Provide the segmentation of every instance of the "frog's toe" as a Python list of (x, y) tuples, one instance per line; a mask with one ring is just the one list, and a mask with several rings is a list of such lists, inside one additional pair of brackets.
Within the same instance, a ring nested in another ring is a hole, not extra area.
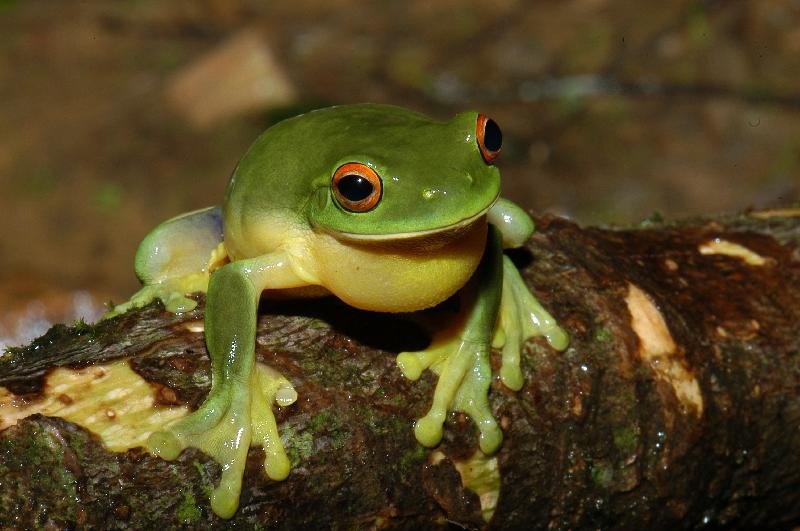
[(477, 412), (472, 412), (471, 414), (479, 428), (479, 445), (482, 452), (488, 455), (495, 453), (499, 448), (503, 440), (503, 435), (502, 431), (487, 408), (481, 419), (481, 413)]
[(265, 472), (270, 479), (277, 481), (281, 481), (287, 478), (291, 470), (291, 463), (281, 444), (279, 450), (268, 452), (265, 458), (263, 467)]
[(404, 376), (408, 379), (414, 381), (419, 379), (423, 371), (427, 368), (421, 360), (419, 354), (420, 353), (404, 352), (398, 355), (396, 359), (397, 364)]
[(197, 305), (197, 301), (185, 296), (182, 292), (171, 292), (162, 297), (162, 301), (164, 304), (166, 310), (172, 313), (184, 313), (195, 309)]
[(264, 365), (257, 363), (254, 371), (252, 383), (253, 397), (251, 404), (251, 411), (253, 430), (253, 439), (260, 442), (265, 452), (264, 469), (267, 476), (274, 480), (279, 481), (287, 477), (291, 468), (291, 464), (287, 456), (277, 429), (277, 424), (272, 411), (273, 402), (283, 407), (293, 404), (297, 398), (297, 393), (289, 381), (278, 372)]
[(175, 460), (181, 452), (186, 448), (186, 444), (171, 431), (158, 431), (151, 434), (147, 441), (147, 448), (149, 452), (156, 456), (166, 460)]
[(242, 479), (246, 458), (242, 458), (231, 462), (227, 468), (223, 466), (223, 471), (221, 476), (219, 485), (213, 489), (210, 499), (212, 510), (219, 516), (226, 519), (231, 518), (238, 508), (242, 485)]
[(517, 306), (513, 304), (502, 304), (497, 325), (495, 331), (495, 340), (492, 347), (501, 348), (502, 361), (499, 373), (503, 384), (515, 391), (521, 389), (523, 382), (523, 378), (520, 366), (520, 356), (524, 340), (521, 338)]
[(524, 383), (524, 379), (521, 371), (518, 365), (517, 366), (509, 365), (503, 365), (500, 370), (500, 376), (503, 383), (505, 385), (510, 389), (514, 391), (519, 391), (522, 387)]
[(429, 414), (417, 420), (414, 427), (414, 431), (416, 438), (421, 445), (428, 447), (434, 447), (441, 441), (443, 434), (443, 429), (444, 415), (429, 413)]
[(551, 347), (558, 351), (563, 351), (569, 346), (569, 337), (565, 330), (557, 325), (543, 333)]

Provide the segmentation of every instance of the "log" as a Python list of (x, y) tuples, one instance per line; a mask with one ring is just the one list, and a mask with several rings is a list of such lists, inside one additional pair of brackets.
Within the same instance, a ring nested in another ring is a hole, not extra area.
[(262, 471), (263, 450), (251, 448), (239, 509), (230, 522), (212, 514), (207, 497), (220, 468), (197, 450), (186, 450), (176, 461), (166, 462), (137, 447), (154, 426), (199, 405), (209, 388), (209, 364), (202, 335), (202, 296), (197, 310), (173, 316), (156, 303), (95, 325), (57, 326), (27, 347), (8, 350), (0, 363), (0, 505), (0, 527), (154, 528), (158, 526), (314, 528), (318, 527), (463, 528), (787, 528), (800, 523), (800, 210), (786, 210), (668, 224), (654, 221), (632, 229), (582, 228), (564, 219), (542, 218), (527, 248), (513, 255), (531, 289), (571, 335), (570, 348), (559, 354), (540, 337), (528, 341), (523, 361), (525, 387), (514, 393), (494, 378), (490, 401), (506, 437), (498, 454), (486, 457), (477, 451), (476, 428), (462, 413), (449, 415), (442, 444), (430, 450), (415, 441), (411, 425), (427, 411), (436, 377), (427, 371), (418, 383), (405, 380), (393, 361), (397, 352), (425, 347), (429, 328), (454, 313), (454, 301), (412, 316), (357, 311), (334, 299), (261, 302), (257, 342), (258, 359), (288, 376), (299, 393), (299, 401), (275, 413), (293, 468), (286, 481), (270, 481)]

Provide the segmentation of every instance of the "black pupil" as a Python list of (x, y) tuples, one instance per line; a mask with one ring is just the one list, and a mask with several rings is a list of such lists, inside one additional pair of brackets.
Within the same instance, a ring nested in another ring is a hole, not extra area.
[(493, 119), (488, 119), (485, 124), (484, 133), (484, 145), (486, 149), (492, 152), (499, 151), (502, 145), (502, 133), (497, 123)]
[(337, 185), (341, 195), (350, 201), (357, 202), (365, 199), (371, 195), (374, 188), (371, 182), (367, 179), (360, 175), (354, 174), (348, 174), (339, 180)]

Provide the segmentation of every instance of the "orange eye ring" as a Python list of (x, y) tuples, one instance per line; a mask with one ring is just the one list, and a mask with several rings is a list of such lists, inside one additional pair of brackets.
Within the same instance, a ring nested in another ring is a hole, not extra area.
[(477, 120), (477, 126), (476, 130), (477, 142), (481, 153), (484, 159), (488, 163), (492, 163), (498, 156), (502, 147), (502, 133), (497, 123), (483, 114), (479, 114)]
[(334, 197), (341, 207), (349, 211), (359, 213), (366, 212), (374, 208), (380, 201), (382, 194), (382, 182), (376, 171), (364, 163), (351, 162), (341, 165), (334, 173), (332, 179), (332, 188)]

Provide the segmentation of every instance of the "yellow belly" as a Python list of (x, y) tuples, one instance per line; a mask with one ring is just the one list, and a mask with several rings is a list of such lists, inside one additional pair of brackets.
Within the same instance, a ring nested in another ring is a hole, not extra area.
[(445, 300), (466, 284), (478, 266), (485, 247), (487, 227), (484, 217), (473, 224), (456, 232), (444, 232), (421, 238), (413, 238), (396, 241), (378, 241), (364, 242), (342, 239), (326, 234), (316, 234), (310, 246), (319, 283), (351, 306), (371, 311), (394, 312), (416, 311), (433, 306)]

